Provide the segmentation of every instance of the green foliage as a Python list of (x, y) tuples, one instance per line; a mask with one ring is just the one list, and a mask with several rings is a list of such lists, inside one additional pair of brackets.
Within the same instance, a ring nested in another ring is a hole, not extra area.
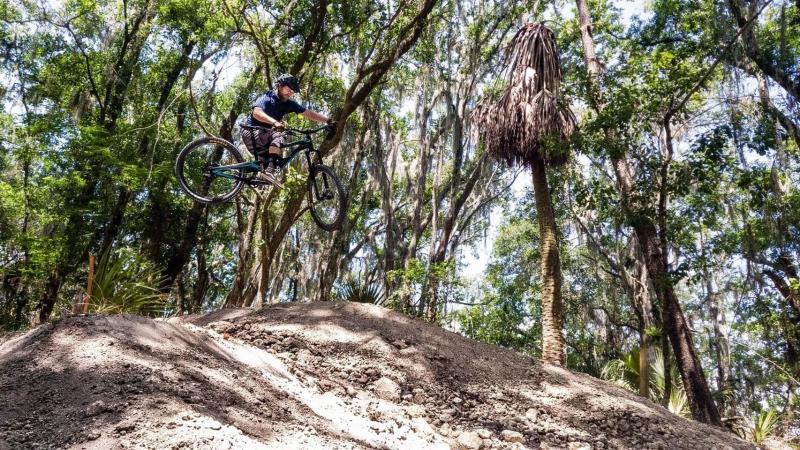
[(345, 282), (340, 285), (337, 290), (337, 295), (339, 300), (344, 301), (382, 305), (385, 299), (384, 293), (381, 287), (376, 283), (372, 282), (368, 283), (363, 280), (355, 278), (348, 278)]
[(639, 371), (639, 349), (635, 348), (629, 352), (623, 354), (617, 359), (609, 361), (603, 368), (601, 372), (601, 377), (623, 388), (633, 392), (637, 392), (640, 378)]
[(776, 429), (780, 422), (780, 414), (775, 409), (771, 408), (761, 412), (756, 418), (754, 422), (754, 427), (752, 437), (753, 442), (760, 444), (764, 442)]
[(99, 255), (95, 269), (92, 294), (88, 301), (92, 311), (103, 313), (132, 313), (146, 315), (157, 315), (164, 311), (165, 297), (157, 288), (161, 281), (159, 269), (148, 264), (141, 256), (133, 254), (124, 254), (112, 255), (110, 251)]
[[(511, 172), (492, 162), (480, 165), (473, 193), (460, 199), (486, 145), (473, 137), (488, 125), (470, 115), (479, 98), (500, 98), (504, 51), (525, 13), (548, 21), (561, 51), (563, 101), (579, 115), (578, 153), (561, 170), (548, 172), (560, 238), (568, 368), (607, 378), (634, 390), (639, 386), (635, 350), (644, 324), (622, 277), (634, 274), (641, 248), (629, 225), (640, 220), (654, 223), (668, 253), (669, 271), (709, 381), (726, 416), (758, 417), (758, 440), (781, 425), (763, 406), (767, 404), (786, 420), (798, 409), (796, 380), (800, 361), (800, 331), (793, 299), (800, 295), (800, 280), (794, 272), (800, 263), (800, 148), (774, 110), (762, 101), (755, 75), (764, 76), (774, 107), (797, 124), (797, 98), (752, 62), (739, 44), (721, 54), (737, 31), (728, 2), (652, 1), (630, 20), (612, 1), (589, 1), (598, 56), (606, 71), (598, 82), (603, 109), (594, 110), (576, 14), (556, 14), (545, 2), (438, 2), (416, 46), (394, 63), (347, 119), (342, 142), (324, 157), (345, 180), (351, 202), (346, 227), (336, 234), (321, 233), (306, 216), (284, 217), (293, 197), (305, 191), (305, 168), (289, 169), (286, 190), (263, 198), (246, 189), (237, 202), (201, 209), (179, 192), (174, 176), (174, 156), (188, 141), (208, 133), (239, 135), (226, 127), (242, 119), (255, 95), (265, 90), (276, 75), (298, 64), (304, 88), (299, 101), (326, 114), (341, 110), (347, 95), (364, 87), (380, 58), (394, 53), (420, 3), (333, 2), (322, 12), (313, 1), (167, 0), (157, 2), (71, 0), (64, 2), (0, 2), (0, 39), (6, 44), (0, 61), (0, 90), (6, 109), (0, 116), (0, 328), (19, 329), (36, 317), (52, 286), (61, 286), (52, 302), (58, 308), (86, 289), (86, 252), (100, 254), (92, 304), (97, 311), (156, 314), (181, 300), (182, 312), (208, 311), (221, 306), (238, 281), (250, 293), (265, 252), (270, 253), (267, 297), (281, 297), (289, 279), (299, 299), (314, 299), (325, 278), (338, 297), (396, 307), (417, 314), (423, 298), (437, 297), (453, 328), (468, 336), (537, 356), (541, 347), (541, 290), (539, 230), (530, 191), (520, 189), (524, 175), (509, 189)], [(800, 10), (793, 1), (770, 4), (752, 27), (766, 61), (790, 76), (799, 72)], [(670, 410), (686, 415), (686, 398), (675, 373), (665, 374), (657, 352), (649, 373), (653, 398), (661, 398), (666, 378), (674, 382)], [(672, 119), (674, 154), (666, 155), (663, 120), (665, 114), (719, 57), (722, 61)], [(476, 280), (464, 279), (465, 253), (490, 243), (493, 251)], [(613, 160), (626, 155), (631, 171), (631, 214), (625, 213)], [(660, 341), (662, 304), (650, 293), (652, 325), (644, 333)], [(720, 365), (730, 371), (726, 386), (717, 386)], [(174, 289), (162, 296), (162, 278), (168, 274)], [(717, 310), (712, 311), (709, 291), (720, 294)], [(727, 341), (729, 355), (716, 355)], [(369, 283), (349, 273), (368, 274)], [(664, 217), (658, 210), (665, 194)], [(308, 125), (295, 116), (292, 125)]]
[[(635, 347), (628, 352), (621, 354), (619, 358), (609, 361), (603, 368), (601, 372), (602, 378), (632, 392), (638, 392), (640, 379), (639, 366), (639, 359), (640, 355), (639, 348)], [(652, 349), (653, 361), (649, 365), (650, 373), (648, 374), (650, 399), (659, 404), (664, 396), (666, 378), (663, 354), (659, 349)], [(672, 388), (667, 406), (668, 411), (686, 418), (691, 418), (687, 396), (680, 382), (674, 360), (670, 365), (670, 377)]]

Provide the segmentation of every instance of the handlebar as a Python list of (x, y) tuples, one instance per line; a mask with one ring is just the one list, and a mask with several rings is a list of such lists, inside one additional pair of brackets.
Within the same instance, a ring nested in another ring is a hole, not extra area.
[[(329, 129), (330, 125), (326, 124), (319, 127), (311, 129), (307, 129), (285, 128), (284, 130), (291, 133), (309, 135), (314, 134), (320, 131), (324, 130)], [(247, 125), (243, 123), (238, 123), (239, 127), (244, 129), (257, 130), (272, 131), (274, 128), (250, 125)]]

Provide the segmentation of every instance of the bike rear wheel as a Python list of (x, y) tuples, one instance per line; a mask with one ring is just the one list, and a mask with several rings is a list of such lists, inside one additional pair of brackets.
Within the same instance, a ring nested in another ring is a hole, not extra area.
[(347, 205), (347, 196), (341, 182), (330, 167), (320, 164), (316, 164), (311, 167), (308, 182), (309, 210), (313, 219), (319, 227), (326, 231), (333, 231), (339, 229), (345, 217)]
[(181, 150), (176, 160), (175, 172), (181, 188), (192, 198), (197, 202), (209, 204), (225, 202), (234, 197), (242, 189), (244, 173), (243, 169), (214, 172), (213, 169), (222, 166), (240, 163), (244, 161), (238, 149), (232, 144), (226, 140), (214, 137), (204, 137), (191, 142)]

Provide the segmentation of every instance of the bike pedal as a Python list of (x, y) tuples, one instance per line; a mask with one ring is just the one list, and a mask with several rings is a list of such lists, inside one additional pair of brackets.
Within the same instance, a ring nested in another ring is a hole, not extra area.
[(255, 188), (262, 189), (273, 187), (283, 188), (285, 186), (277, 180), (273, 181), (265, 180), (254, 179), (250, 181), (250, 185)]

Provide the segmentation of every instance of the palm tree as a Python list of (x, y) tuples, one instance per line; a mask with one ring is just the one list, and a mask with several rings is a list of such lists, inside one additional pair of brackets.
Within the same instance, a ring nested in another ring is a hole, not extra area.
[(543, 329), (542, 358), (547, 362), (562, 365), (564, 361), (564, 340), (561, 332), (563, 315), (561, 293), (562, 278), (560, 264), (557, 231), (547, 179), (547, 168), (565, 164), (569, 160), (568, 141), (576, 127), (575, 117), (562, 102), (560, 96), (560, 85), (562, 74), (554, 33), (542, 23), (527, 23), (517, 32), (511, 45), (508, 61), (507, 84), (498, 101), (485, 100), (476, 111), (476, 117), (483, 129), (485, 146), (490, 154), (513, 165), (523, 165), (531, 168), (537, 213), (541, 238), (541, 258)]

